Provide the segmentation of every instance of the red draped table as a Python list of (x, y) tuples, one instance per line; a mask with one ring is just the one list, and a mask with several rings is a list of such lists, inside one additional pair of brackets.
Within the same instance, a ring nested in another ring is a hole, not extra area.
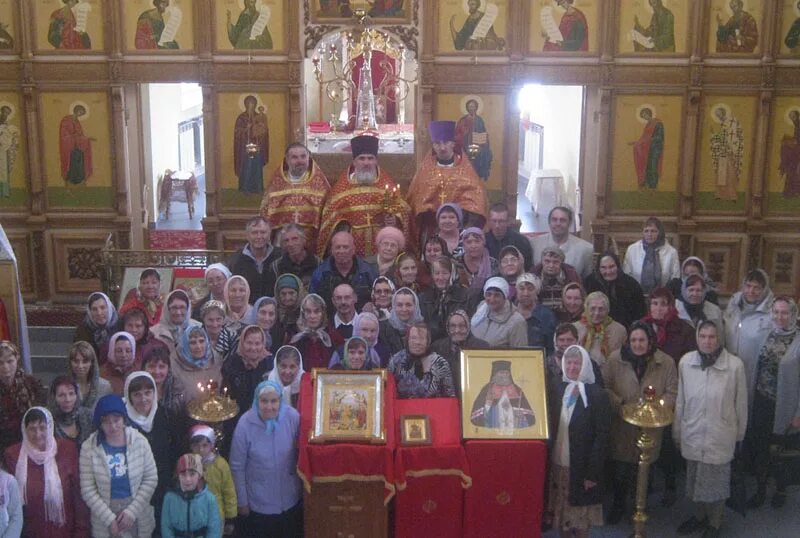
[(509, 538), (541, 536), (541, 528), (547, 456), (547, 447), (543, 441), (515, 441), (471, 440), (465, 442), (465, 450), (472, 478), (472, 487), (466, 491), (464, 513), (464, 536), (468, 538), (504, 537)]
[(396, 423), (399, 428), (401, 415), (429, 415), (432, 445), (426, 446), (397, 446), (395, 458), (395, 473), (398, 491), (396, 499), (395, 534), (397, 538), (428, 536), (439, 538), (462, 538), (463, 491), (471, 485), (466, 454), (461, 444), (459, 404), (456, 398), (397, 400), (395, 404)]

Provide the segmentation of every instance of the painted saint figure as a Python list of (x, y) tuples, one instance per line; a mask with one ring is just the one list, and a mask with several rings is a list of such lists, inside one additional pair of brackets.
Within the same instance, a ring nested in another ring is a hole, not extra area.
[(736, 201), (738, 196), (738, 181), (742, 171), (744, 147), (744, 138), (742, 129), (738, 119), (731, 113), (729, 117), (726, 106), (716, 106), (712, 112), (714, 118), (720, 125), (719, 131), (711, 133), (710, 146), (712, 162), (715, 172), (715, 195), (717, 199)]
[(487, 1), (484, 12), (480, 10), (482, 0), (467, 0), (468, 14), (460, 30), (456, 30), (455, 23), (456, 14), (450, 18), (450, 26), (451, 36), (456, 50), (503, 50), (506, 43), (505, 39), (498, 37), (493, 25), (498, 13), (498, 8), (496, 4)]
[(718, 12), (716, 19), (718, 26), (716, 37), (716, 52), (727, 53), (753, 53), (758, 43), (758, 32), (757, 23), (754, 17), (743, 10), (743, 0), (730, 0), (730, 7), (732, 14), (727, 22), (723, 22), (722, 18)]
[(59, 143), (62, 177), (67, 183), (76, 185), (83, 183), (91, 176), (93, 171), (91, 142), (96, 139), (85, 136), (81, 125), (80, 118), (86, 115), (87, 111), (84, 105), (75, 104), (72, 109), (72, 114), (66, 116), (60, 121), (59, 138)]
[(10, 197), (10, 185), (11, 177), (19, 146), (19, 131), (17, 127), (9, 123), (9, 119), (13, 111), (11, 107), (4, 105), (0, 107), (0, 197)]
[[(144, 50), (167, 49), (179, 49), (179, 45), (174, 39), (167, 42), (161, 42), (162, 35), (166, 27), (165, 14), (168, 9), (170, 4), (169, 0), (153, 0), (154, 8), (145, 11), (141, 13), (138, 19), (135, 37), (135, 45), (136, 49)], [(167, 14), (167, 19), (171, 16)]]
[(85, 28), (85, 22), (91, 7), (88, 3), (79, 2), (79, 0), (62, 0), (65, 5), (51, 14), (48, 35), (48, 41), (55, 49), (78, 50), (91, 48), (91, 40)]
[[(488, 181), (490, 175), (492, 162), (492, 152), (490, 147), (489, 138), (484, 119), (478, 114), (479, 104), (476, 99), (469, 99), (465, 105), (467, 113), (459, 119), (456, 125), (455, 139), (456, 145), (462, 148), (470, 155), (470, 159), (476, 172), (481, 179)], [(478, 145), (478, 151), (473, 156), (469, 151), (472, 144)]]
[[(791, 53), (796, 54), (800, 53), (800, 17), (795, 19), (785, 37), (784, 42), (787, 48), (789, 48)], [(800, 14), (800, 1), (798, 1), (795, 7), (795, 12)]]
[(270, 17), (270, 9), (255, 0), (244, 0), (244, 7), (238, 17), (236, 24), (232, 24), (232, 14), (230, 10), (226, 11), (228, 39), (235, 49), (273, 49), (273, 41), (267, 23)]
[(796, 197), (800, 196), (800, 111), (796, 108), (790, 111), (788, 116), (793, 125), (793, 133), (783, 137), (780, 149), (780, 163), (779, 170), (782, 176), (785, 176), (785, 184), (783, 194), (784, 197)]
[(674, 21), (674, 15), (669, 9), (665, 7), (662, 0), (648, 0), (653, 12), (650, 20), (648, 26), (642, 26), (637, 15), (634, 18), (634, 30), (647, 39), (646, 45), (634, 40), (634, 50), (638, 52), (675, 52)]
[(584, 13), (573, 6), (574, 0), (556, 0), (556, 4), (565, 11), (559, 23), (558, 29), (561, 35), (561, 40), (552, 41), (550, 34), (546, 31), (542, 32), (545, 38), (544, 51), (588, 51), (588, 24)]
[(535, 415), (522, 389), (514, 383), (511, 371), (511, 362), (504, 360), (492, 361), (492, 368), (490, 381), (481, 390), (473, 404), (470, 419), (471, 423), (476, 426), (499, 429), (502, 433), (512, 435), (514, 429), (530, 427), (534, 425), (536, 421)]
[(0, 21), (0, 50), (9, 50), (14, 48), (14, 40), (8, 30), (8, 26)]
[[(269, 131), (266, 113), (256, 109), (258, 103), (256, 97), (249, 94), (244, 100), (245, 111), (237, 117), (234, 128), (234, 167), (239, 180), (239, 191), (247, 193), (262, 193), (264, 188), (263, 181), (263, 168), (268, 163), (269, 147)], [(248, 152), (248, 145), (252, 144), (252, 150)]]
[(655, 189), (661, 176), (664, 148), (664, 141), (665, 135), (663, 122), (655, 117), (652, 108), (643, 107), (638, 115), (646, 123), (639, 140), (630, 143), (633, 148), (634, 163), (636, 171), (639, 188), (645, 187)]

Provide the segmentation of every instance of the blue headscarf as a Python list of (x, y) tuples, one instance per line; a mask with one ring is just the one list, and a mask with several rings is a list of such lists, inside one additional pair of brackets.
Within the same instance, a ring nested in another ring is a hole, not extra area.
[(270, 389), (276, 392), (279, 398), (279, 408), (277, 416), (264, 421), (267, 433), (272, 434), (275, 430), (279, 420), (283, 414), (284, 404), (282, 396), (283, 394), (283, 387), (274, 381), (266, 380), (259, 383), (254, 392), (252, 408), (258, 418), (261, 419), (259, 412), (258, 404), (260, 395), (267, 389)]
[[(193, 326), (181, 334), (179, 345), (179, 352), (182, 359), (191, 366), (195, 367), (199, 369), (205, 369), (212, 357), (212, 346), (208, 335), (204, 328), (200, 326)], [(197, 332), (201, 333), (205, 339), (205, 352), (203, 357), (199, 358), (195, 358), (192, 354), (190, 348), (190, 336)]]

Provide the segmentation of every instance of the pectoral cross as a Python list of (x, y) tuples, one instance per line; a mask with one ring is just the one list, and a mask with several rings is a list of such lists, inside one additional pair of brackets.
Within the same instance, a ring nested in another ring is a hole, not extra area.
[(440, 191), (439, 196), (440, 202), (440, 206), (444, 204), (446, 200), (445, 189), (445, 183), (443, 174), (439, 173), (439, 187)]
[(296, 210), (293, 214), (294, 223), (297, 224), (301, 223), (300, 222), (301, 214), (299, 210)]

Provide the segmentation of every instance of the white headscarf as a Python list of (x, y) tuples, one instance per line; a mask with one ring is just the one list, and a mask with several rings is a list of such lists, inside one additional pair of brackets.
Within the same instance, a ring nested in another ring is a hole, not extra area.
[[(296, 347), (289, 345), (284, 345), (279, 348), (275, 354), (274, 368), (269, 373), (267, 380), (273, 381), (278, 385), (283, 387), (283, 401), (291, 406), (291, 395), (300, 393), (300, 384), (303, 373), (304, 374), (302, 354)], [(284, 385), (280, 378), (279, 371), (279, 364), (282, 354), (294, 349), (299, 360), (299, 367), (290, 385)]]
[(223, 274), (223, 275), (227, 280), (233, 275), (228, 267), (221, 263), (212, 263), (206, 268), (204, 272), (204, 276), (207, 277), (212, 270), (216, 270)]
[[(585, 384), (591, 384), (595, 383), (595, 377), (589, 354), (583, 347), (576, 345), (572, 345), (565, 350), (561, 360), (562, 376), (562, 380), (568, 383), (564, 393), (564, 403), (569, 398), (575, 386), (577, 386), (585, 407), (588, 408), (589, 404), (585, 389)], [(566, 358), (572, 349), (579, 351), (582, 359), (581, 369), (577, 380), (572, 380), (566, 376)]]
[[(392, 295), (392, 309), (388, 319), (391, 326), (399, 331), (405, 332), (412, 324), (423, 321), (423, 317), (421, 313), (419, 300), (417, 294), (411, 289), (407, 287), (401, 287)], [(408, 322), (401, 321), (397, 316), (395, 307), (398, 294), (412, 295), (414, 302), (414, 312), (411, 318)]]
[[(501, 277), (491, 277), (486, 280), (483, 287), (484, 296), (489, 289), (494, 289), (502, 293), (506, 301), (508, 300), (509, 290), (509, 285), (505, 278)], [(473, 329), (479, 325), (488, 317), (491, 312), (489, 305), (484, 301), (482, 301), (472, 318), (470, 324)]]
[[(132, 422), (139, 426), (144, 432), (149, 433), (152, 431), (153, 423), (156, 412), (158, 408), (158, 395), (157, 386), (152, 376), (147, 371), (136, 371), (129, 374), (125, 380), (123, 394), (128, 416)], [(154, 391), (153, 402), (149, 414), (146, 416), (139, 414), (133, 406), (129, 396), (129, 387), (131, 382), (138, 377), (144, 377), (148, 379), (152, 382)]]
[[(28, 458), (35, 464), (43, 466), (44, 482), (44, 496), (45, 516), (46, 520), (61, 528), (66, 522), (62, 484), (56, 460), (57, 452), (57, 444), (54, 434), (54, 421), (50, 411), (43, 407), (37, 406), (29, 408), (23, 417), (22, 424), (22, 440), (20, 452), (15, 471), (15, 476), (20, 488), (23, 504), (27, 504), (27, 486)], [(47, 431), (47, 437), (44, 451), (39, 451), (29, 442), (25, 425), (25, 417), (34, 410), (38, 410), (44, 415)]]

